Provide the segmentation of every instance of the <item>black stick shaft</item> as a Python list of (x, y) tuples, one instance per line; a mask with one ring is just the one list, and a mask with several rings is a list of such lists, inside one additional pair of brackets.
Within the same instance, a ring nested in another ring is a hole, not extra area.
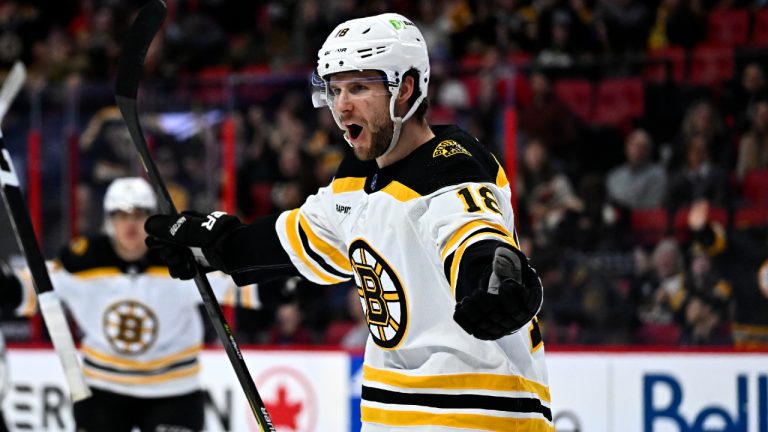
[[(161, 26), (166, 14), (166, 6), (162, 0), (151, 0), (139, 13), (126, 37), (117, 73), (115, 94), (117, 104), (125, 121), (143, 166), (158, 197), (162, 213), (177, 214), (176, 208), (152, 158), (141, 128), (136, 105), (137, 94), (145, 56), (151, 42)], [(196, 264), (197, 273), (194, 279), (212, 324), (225, 350), (250, 406), (263, 432), (275, 430), (265, 405), (258, 392), (242, 356), (240, 349), (216, 299), (210, 284), (200, 266)]]
[(27, 262), (32, 275), (35, 289), (38, 294), (54, 290), (48, 273), (44, 258), (40, 250), (30, 217), (26, 210), (26, 203), (21, 192), (9, 154), (5, 147), (4, 140), (0, 137), (0, 151), (3, 155), (0, 159), (0, 171), (10, 182), (2, 181), (4, 204), (11, 218), (10, 218), (18, 244)]

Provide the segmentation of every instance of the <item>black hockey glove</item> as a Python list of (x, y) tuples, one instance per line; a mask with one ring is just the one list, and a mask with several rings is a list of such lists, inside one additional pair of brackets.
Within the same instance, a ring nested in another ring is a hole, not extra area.
[(17, 306), (21, 304), (23, 291), (21, 284), (10, 266), (0, 258), (0, 316), (13, 316), (13, 311)]
[(481, 340), (495, 340), (517, 331), (537, 314), (542, 304), (543, 292), (541, 283), (534, 269), (528, 265), (528, 260), (522, 252), (508, 247), (498, 246), (495, 251), (490, 276), (486, 287), (480, 287), (457, 303), (453, 318), (466, 332)]
[(176, 215), (152, 215), (145, 223), (145, 230), (148, 235), (146, 243), (149, 248), (157, 253), (169, 268), (169, 272), (172, 277), (185, 280), (193, 278), (196, 273), (194, 264), (195, 260), (204, 266), (219, 269), (225, 269), (224, 265), (216, 251), (217, 246), (229, 235), (239, 228), (244, 226), (237, 217), (218, 211), (206, 215), (198, 212), (186, 211)]

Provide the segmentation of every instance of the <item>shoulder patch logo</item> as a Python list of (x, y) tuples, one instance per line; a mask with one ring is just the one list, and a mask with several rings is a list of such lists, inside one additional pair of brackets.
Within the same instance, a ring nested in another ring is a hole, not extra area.
[(70, 249), (72, 253), (78, 256), (82, 256), (87, 250), (89, 246), (88, 238), (83, 237), (77, 237), (70, 242)]
[(471, 157), (471, 154), (462, 146), (454, 140), (444, 140), (438, 144), (433, 153), (433, 158), (437, 158), (438, 156), (449, 157), (458, 154), (465, 154)]

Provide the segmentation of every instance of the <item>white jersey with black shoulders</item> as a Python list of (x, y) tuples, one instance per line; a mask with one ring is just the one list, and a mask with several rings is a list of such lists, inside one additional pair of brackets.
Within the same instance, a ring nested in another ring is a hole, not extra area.
[(479, 245), (504, 243), (517, 248), (509, 183), (501, 166), (474, 138), (457, 127), (432, 127), (437, 136), (401, 160), (380, 170), (375, 162), (362, 162), (351, 156), (343, 161), (332, 183), (311, 197), (300, 208), (281, 214), (275, 223), (279, 240), (292, 262), (305, 278), (323, 285), (355, 280), (371, 333), (365, 352), (361, 415), (365, 431), (391, 430), (400, 428), (426, 430), (498, 430), (553, 431), (548, 382), (543, 345), (536, 319), (515, 333), (492, 342), (474, 338), (459, 327), (452, 318), (460, 282), (468, 271), (469, 251), (480, 249)]
[[(83, 371), (89, 386), (121, 394), (136, 397), (164, 397), (182, 395), (200, 389), (199, 376), (200, 365), (198, 358), (203, 346), (204, 328), (198, 306), (202, 301), (193, 281), (182, 281), (171, 278), (166, 267), (151, 251), (140, 260), (128, 263), (117, 256), (109, 238), (105, 236), (77, 237), (50, 265), (50, 274), (55, 290), (70, 312), (82, 334), (81, 351), (83, 358)], [(227, 274), (218, 272), (207, 275), (213, 290), (221, 303), (255, 308), (259, 306), (255, 284), (238, 289)], [(34, 295), (25, 296), (29, 301), (21, 309), (34, 310)], [(27, 291), (31, 291), (31, 282), (28, 275), (20, 275), (26, 286)]]

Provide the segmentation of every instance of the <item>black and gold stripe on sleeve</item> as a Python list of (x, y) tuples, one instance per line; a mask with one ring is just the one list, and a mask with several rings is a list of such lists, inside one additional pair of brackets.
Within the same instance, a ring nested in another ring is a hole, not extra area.
[[(460, 282), (460, 270), (468, 267), (468, 260), (464, 258), (472, 254), (467, 253), (471, 246), (480, 242), (489, 241), (506, 243), (519, 250), (516, 238), (507, 228), (499, 224), (484, 220), (474, 220), (460, 227), (453, 235), (449, 237), (441, 251), (441, 256), (443, 263), (444, 273), (451, 287), (453, 296), (457, 296), (457, 288)], [(493, 256), (491, 251), (489, 258)]]
[(288, 213), (285, 228), (290, 247), (306, 268), (318, 279), (324, 283), (333, 284), (344, 282), (352, 278), (352, 268), (345, 254), (315, 233), (310, 224), (298, 208)]

